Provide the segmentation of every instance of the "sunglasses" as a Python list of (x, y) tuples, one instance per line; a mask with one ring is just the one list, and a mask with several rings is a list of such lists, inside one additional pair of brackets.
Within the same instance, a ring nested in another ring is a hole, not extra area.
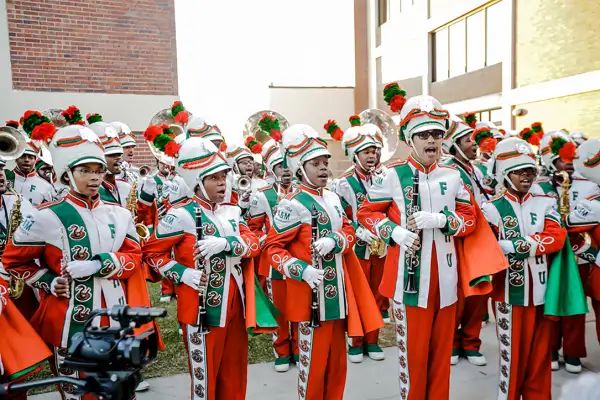
[(526, 169), (522, 169), (515, 171), (510, 172), (510, 174), (523, 177), (526, 176), (533, 177), (538, 175), (538, 170), (534, 168), (524, 168)]
[(417, 137), (422, 140), (427, 140), (430, 138), (428, 137), (433, 137), (434, 140), (438, 140), (443, 138), (444, 134), (444, 132), (440, 130), (429, 130), (420, 132), (414, 134), (412, 138)]

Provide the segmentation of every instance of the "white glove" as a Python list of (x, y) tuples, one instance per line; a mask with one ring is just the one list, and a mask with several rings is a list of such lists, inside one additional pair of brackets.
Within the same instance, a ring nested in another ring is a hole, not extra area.
[(439, 213), (432, 213), (425, 211), (418, 211), (413, 214), (418, 229), (429, 229), (442, 228), (446, 225), (447, 219), (446, 215)]
[(187, 268), (182, 275), (181, 282), (187, 285), (195, 290), (199, 290), (201, 279), (202, 279), (203, 271), (190, 268)]
[(146, 195), (150, 196), (155, 197), (156, 193), (157, 187), (156, 181), (152, 178), (148, 178), (144, 179), (141, 187), (141, 191), (145, 193)]
[(73, 279), (77, 279), (94, 275), (97, 272), (101, 269), (101, 265), (100, 261), (96, 260), (88, 261), (72, 261), (67, 264), (66, 270)]
[(371, 244), (377, 239), (377, 236), (373, 234), (367, 229), (361, 226), (360, 225), (356, 231), (356, 236), (361, 240), (365, 242), (370, 245)]
[(0, 354), (0, 376), (3, 376), (4, 374), (4, 369), (1, 356)]
[(201, 256), (207, 258), (219, 253), (225, 250), (229, 250), (229, 244), (225, 238), (218, 237), (212, 236), (206, 236), (204, 239), (197, 242), (197, 246)]
[(499, 240), (499, 242), (498, 242), (504, 254), (508, 254), (515, 253), (515, 249), (513, 243), (509, 240)]
[(309, 286), (313, 289), (317, 287), (321, 284), (323, 280), (324, 270), (314, 268), (314, 267), (310, 265), (303, 270), (302, 279), (307, 282)]
[(418, 235), (398, 225), (392, 232), (392, 239), (406, 251), (407, 249), (411, 248), (414, 242), (418, 239)]
[(251, 206), (252, 192), (251, 190), (248, 190), (244, 192), (239, 194), (238, 206), (244, 209), (246, 209), (250, 207)]
[(336, 244), (334, 239), (333, 239), (329, 237), (325, 237), (318, 239), (314, 244), (314, 250), (316, 250), (319, 255), (323, 257), (330, 253), (335, 247)]

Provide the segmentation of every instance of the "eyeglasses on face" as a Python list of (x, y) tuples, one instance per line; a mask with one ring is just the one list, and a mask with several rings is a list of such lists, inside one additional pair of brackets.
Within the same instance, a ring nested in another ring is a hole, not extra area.
[(509, 174), (510, 174), (522, 177), (534, 177), (538, 175), (538, 170), (535, 168), (523, 168), (525, 169), (520, 169), (515, 171), (511, 171)]
[(428, 137), (433, 137), (434, 140), (438, 140), (443, 138), (444, 134), (444, 132), (440, 130), (429, 130), (420, 132), (414, 134), (412, 138), (417, 137), (422, 140), (427, 140), (430, 138)]
[(73, 170), (82, 176), (87, 177), (95, 176), (102, 177), (106, 175), (107, 171), (103, 169), (101, 170), (90, 170), (86, 168), (77, 168)]

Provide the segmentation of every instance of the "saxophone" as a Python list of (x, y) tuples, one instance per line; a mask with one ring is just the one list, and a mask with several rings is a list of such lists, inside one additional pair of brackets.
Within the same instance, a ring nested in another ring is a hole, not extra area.
[[(6, 241), (0, 252), (3, 254), (7, 244), (22, 221), (21, 206), (21, 196), (15, 192), (12, 191), (17, 197), (10, 214), (8, 224), (8, 229)], [(25, 283), (23, 279), (16, 277), (11, 274), (10, 276), (8, 290), (9, 297), (13, 299), (17, 299), (23, 294)]]
[(136, 223), (137, 207), (137, 182), (133, 181), (131, 188), (128, 195), (125, 207), (132, 215), (134, 224), (135, 224), (136, 231), (139, 236), (141, 240), (146, 240), (150, 237), (150, 232), (148, 228), (144, 224), (140, 223)]

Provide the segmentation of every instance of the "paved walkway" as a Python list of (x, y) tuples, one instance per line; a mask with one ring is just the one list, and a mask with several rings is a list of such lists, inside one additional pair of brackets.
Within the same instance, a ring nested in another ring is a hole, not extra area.
[[(488, 359), (488, 365), (484, 367), (476, 367), (463, 360), (456, 366), (452, 367), (451, 380), (451, 399), (470, 400), (488, 400), (496, 399), (497, 372), (498, 358), (494, 324), (490, 324), (482, 329), (483, 351)], [(367, 358), (362, 364), (349, 364), (345, 395), (346, 400), (372, 400), (399, 399), (397, 379), (397, 353), (395, 348), (386, 348), (386, 361), (375, 362)], [(293, 368), (286, 373), (276, 373), (270, 364), (255, 364), (249, 366), (247, 400), (288, 400), (296, 398), (297, 369)], [(189, 399), (189, 375), (183, 374), (175, 376), (151, 379), (151, 390), (138, 396), (139, 400)], [(588, 321), (586, 329), (588, 356), (583, 362), (585, 374), (600, 373), (600, 347), (597, 342), (594, 321)], [(553, 373), (553, 399), (559, 399), (560, 388), (567, 382), (578, 378), (578, 376), (567, 373), (561, 365), (561, 370)], [(47, 400), (61, 399), (56, 392), (32, 397), (32, 399)]]

